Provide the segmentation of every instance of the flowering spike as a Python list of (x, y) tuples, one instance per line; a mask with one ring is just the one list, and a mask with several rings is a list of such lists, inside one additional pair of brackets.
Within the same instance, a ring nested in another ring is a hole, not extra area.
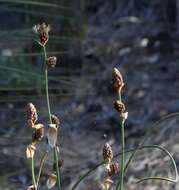
[(113, 71), (113, 80), (114, 88), (115, 88), (117, 92), (122, 90), (122, 89), (124, 86), (123, 78), (121, 74), (117, 68), (114, 68)]
[(39, 35), (39, 39), (38, 43), (42, 46), (44, 47), (48, 41), (49, 37), (50, 26), (45, 23), (41, 23), (43, 24), (38, 24), (33, 27), (33, 31)]
[(110, 163), (111, 162), (113, 158), (113, 154), (112, 147), (107, 143), (106, 143), (103, 148), (103, 156), (104, 160), (106, 163)]
[(34, 128), (34, 126), (36, 122), (38, 117), (36, 108), (35, 107), (32, 103), (28, 103), (26, 107), (27, 119), (27, 125), (32, 128)]

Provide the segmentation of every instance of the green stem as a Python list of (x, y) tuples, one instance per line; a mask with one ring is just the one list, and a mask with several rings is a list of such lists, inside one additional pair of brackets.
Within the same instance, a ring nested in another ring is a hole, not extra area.
[(46, 48), (44, 45), (43, 49), (44, 53), (44, 60), (45, 74), (45, 82), (46, 96), (47, 105), (49, 118), (49, 123), (52, 124), (51, 115), (51, 110), (50, 105), (49, 94), (48, 79), (48, 70), (46, 65), (47, 57)]
[(125, 150), (124, 152), (125, 147), (124, 132), (124, 124), (125, 120), (123, 119), (122, 118), (121, 125), (121, 152), (122, 152), (120, 160), (120, 164), (121, 166), (120, 170), (120, 174), (118, 182), (116, 188), (116, 190), (123, 190), (124, 188), (124, 168), (125, 162), (124, 164), (125, 156)]
[(60, 177), (60, 175), (58, 161), (58, 156), (57, 151), (57, 147), (56, 145), (54, 149), (55, 155), (55, 159), (56, 169), (57, 177), (57, 181), (59, 189), (60, 189), (61, 185), (60, 180), (61, 182)]
[(46, 158), (48, 154), (48, 151), (46, 151), (43, 155), (40, 161), (38, 174), (37, 179), (37, 186), (38, 186), (41, 174), (43, 165)]
[(32, 183), (34, 187), (38, 186), (36, 184), (35, 173), (34, 169), (35, 171), (34, 166), (34, 158), (32, 156), (31, 161), (31, 165), (32, 179)]
[[(44, 57), (45, 73), (45, 81), (46, 97), (47, 104), (49, 119), (49, 123), (52, 124), (51, 113), (50, 103), (49, 99), (49, 95), (48, 80), (48, 69), (46, 65), (47, 59), (47, 55), (46, 48), (44, 45), (43, 49), (44, 53)], [(57, 178), (58, 188), (59, 190), (61, 189), (60, 178), (58, 163), (58, 157), (56, 147), (56, 145), (54, 149), (53, 148), (54, 154), (54, 160), (56, 167)]]

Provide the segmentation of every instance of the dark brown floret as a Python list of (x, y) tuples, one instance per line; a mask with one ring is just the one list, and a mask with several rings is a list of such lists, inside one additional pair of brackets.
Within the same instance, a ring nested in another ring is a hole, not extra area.
[(112, 147), (107, 143), (106, 142), (103, 148), (103, 156), (104, 160), (106, 163), (110, 163), (112, 161), (113, 155)]
[(114, 106), (117, 112), (122, 113), (124, 113), (125, 109), (125, 105), (121, 102), (122, 101), (116, 100), (114, 104)]

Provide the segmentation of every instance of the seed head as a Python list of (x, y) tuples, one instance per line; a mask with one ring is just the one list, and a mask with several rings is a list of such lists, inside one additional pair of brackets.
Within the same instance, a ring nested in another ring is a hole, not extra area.
[(104, 160), (106, 163), (110, 163), (111, 162), (113, 158), (113, 154), (112, 147), (107, 143), (106, 142), (103, 148), (103, 156)]
[(54, 68), (56, 66), (57, 58), (54, 56), (50, 57), (47, 59), (47, 67), (50, 68)]
[(27, 125), (32, 128), (34, 128), (34, 126), (36, 122), (38, 117), (36, 108), (35, 107), (32, 103), (28, 103), (26, 107), (27, 119)]
[(33, 31), (39, 35), (39, 41), (38, 41), (41, 46), (45, 46), (48, 41), (49, 37), (50, 26), (45, 23), (41, 23), (43, 24), (38, 24), (33, 27)]
[(114, 68), (113, 71), (113, 82), (114, 88), (115, 88), (117, 92), (120, 92), (124, 86), (123, 78), (121, 74), (117, 68)]
[(52, 116), (51, 114), (52, 124), (56, 124), (57, 128), (59, 127), (60, 123), (60, 122), (59, 118), (55, 115), (53, 114)]
[(111, 176), (112, 176), (119, 173), (119, 164), (116, 162), (112, 163), (109, 165), (108, 175)]
[(32, 142), (35, 143), (40, 142), (44, 136), (44, 126), (42, 124), (38, 124), (39, 127), (37, 128), (35, 128), (35, 130), (32, 135)]
[(122, 101), (116, 100), (114, 104), (114, 106), (117, 112), (121, 113), (119, 114), (124, 113), (125, 109), (125, 105), (121, 102)]

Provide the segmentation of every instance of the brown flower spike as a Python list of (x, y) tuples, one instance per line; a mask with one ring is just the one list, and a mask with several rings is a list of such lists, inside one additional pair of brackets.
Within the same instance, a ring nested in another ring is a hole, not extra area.
[(106, 163), (110, 163), (111, 162), (113, 158), (113, 154), (112, 147), (107, 143), (106, 142), (103, 148), (103, 156), (104, 160)]
[(49, 40), (49, 36), (50, 26), (45, 23), (41, 23), (43, 24), (38, 24), (33, 27), (33, 31), (39, 35), (39, 41), (38, 41), (40, 45), (44, 47), (48, 41)]
[(113, 80), (114, 88), (115, 88), (117, 92), (122, 90), (122, 89), (124, 86), (123, 78), (121, 74), (117, 68), (114, 68), (113, 71)]
[(32, 128), (34, 128), (36, 122), (38, 117), (36, 108), (35, 107), (32, 103), (28, 103), (26, 107), (27, 119), (27, 125)]

